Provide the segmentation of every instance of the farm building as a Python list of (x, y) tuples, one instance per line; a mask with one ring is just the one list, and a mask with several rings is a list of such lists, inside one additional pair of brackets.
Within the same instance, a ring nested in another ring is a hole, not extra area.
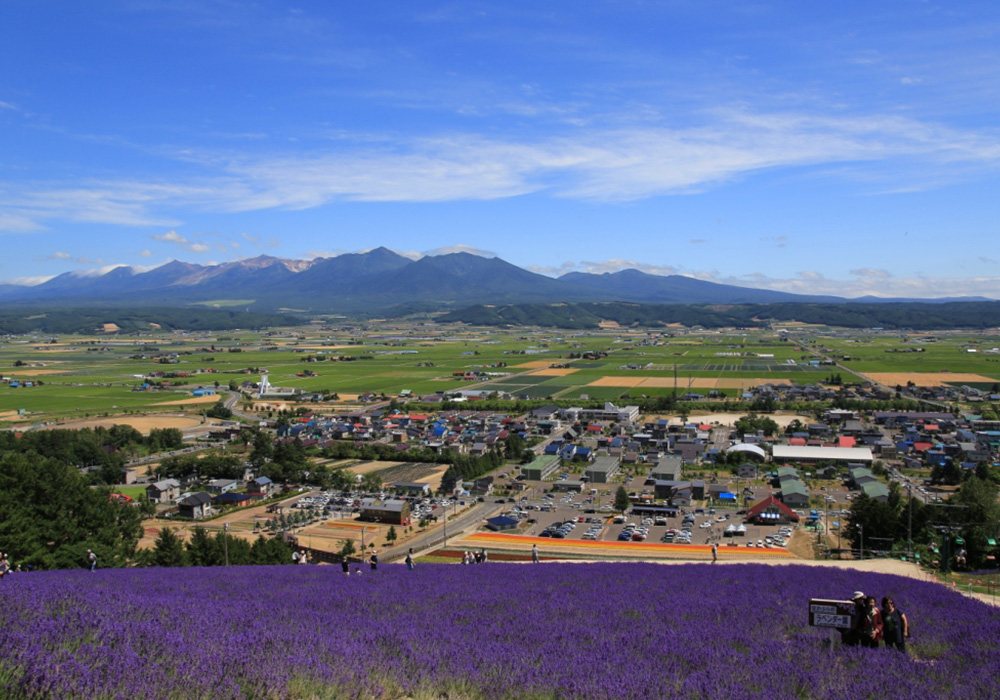
[(359, 518), (366, 521), (397, 525), (409, 525), (411, 511), (410, 504), (406, 501), (398, 499), (381, 500), (372, 498), (361, 499), (360, 514)]

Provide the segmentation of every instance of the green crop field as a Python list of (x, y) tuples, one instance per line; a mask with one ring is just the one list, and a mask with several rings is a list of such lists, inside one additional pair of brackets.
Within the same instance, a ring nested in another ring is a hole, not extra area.
[[(394, 396), (407, 389), (415, 396), (474, 388), (508, 393), (516, 397), (615, 400), (669, 395), (676, 391), (708, 395), (705, 380), (718, 380), (725, 386), (715, 391), (731, 397), (742, 393), (727, 380), (758, 380), (776, 383), (822, 383), (832, 375), (859, 372), (969, 373), (1000, 381), (1000, 355), (989, 352), (1000, 344), (997, 335), (952, 334), (914, 335), (834, 332), (812, 328), (784, 341), (777, 332), (701, 333), (677, 332), (674, 338), (659, 332), (612, 330), (587, 333), (529, 329), (497, 330), (372, 321), (253, 332), (154, 333), (128, 337), (112, 335), (4, 338), (0, 353), (0, 420), (36, 421), (140, 411), (204, 411), (210, 404), (164, 406), (168, 402), (190, 396), (191, 389), (256, 382), (266, 370), (271, 385), (344, 396), (369, 392)], [(133, 391), (150, 380), (169, 384), (161, 391)], [(811, 365), (825, 356), (836, 360), (842, 367)], [(580, 359), (585, 352), (607, 353), (595, 360)], [(474, 372), (486, 374), (468, 382), (461, 375)], [(14, 383), (33, 382), (36, 386), (13, 388)], [(547, 370), (553, 365), (572, 369), (568, 372)]]

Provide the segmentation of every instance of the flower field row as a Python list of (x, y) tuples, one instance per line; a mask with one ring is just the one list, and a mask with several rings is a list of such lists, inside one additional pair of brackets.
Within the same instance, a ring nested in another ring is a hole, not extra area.
[[(41, 572), (11, 576), (0, 582), (0, 697), (6, 700), (77, 699), (121, 700), (402, 698), (543, 699), (645, 700), (649, 698), (892, 699), (1000, 697), (1000, 611), (931, 583), (884, 575), (823, 568), (750, 564), (733, 566), (602, 563), (462, 566), (425, 564), (410, 572), (400, 565), (346, 577), (332, 567), (250, 567)], [(846, 598), (854, 590), (893, 596), (914, 625), (909, 653), (829, 646), (830, 632), (807, 626), (809, 598)]]

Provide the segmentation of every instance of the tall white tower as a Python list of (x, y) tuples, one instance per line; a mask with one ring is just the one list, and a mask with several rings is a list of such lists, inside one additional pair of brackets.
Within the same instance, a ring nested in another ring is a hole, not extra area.
[(270, 387), (268, 377), (266, 374), (262, 374), (261, 377), (259, 393), (258, 398), (263, 398), (265, 394), (269, 391)]

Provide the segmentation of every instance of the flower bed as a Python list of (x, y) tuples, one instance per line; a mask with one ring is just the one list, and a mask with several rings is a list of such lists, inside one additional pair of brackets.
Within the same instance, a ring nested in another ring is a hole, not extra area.
[[(931, 583), (886, 575), (798, 566), (612, 563), (535, 565), (490, 563), (484, 566), (420, 565), (413, 571), (394, 565), (345, 577), (336, 567), (248, 567), (45, 572), (13, 575), (0, 582), (0, 697), (10, 700), (31, 699), (181, 700), (192, 698), (276, 700), (345, 697), (503, 699), (646, 700), (650, 698), (850, 699), (993, 698), (1000, 696), (1000, 611)], [(856, 588), (877, 596), (892, 595), (913, 624), (910, 653), (829, 646), (830, 632), (808, 626), (808, 598), (846, 598)]]

